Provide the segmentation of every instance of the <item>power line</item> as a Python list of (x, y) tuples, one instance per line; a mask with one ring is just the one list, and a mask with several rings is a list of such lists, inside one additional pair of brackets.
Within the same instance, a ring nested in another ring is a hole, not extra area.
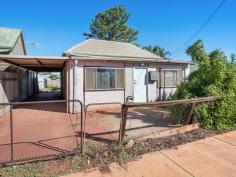
[(173, 52), (173, 57), (177, 56), (185, 46), (187, 44), (193, 40), (206, 26), (209, 22), (215, 15), (220, 9), (224, 4), (226, 1), (227, 0), (222, 0), (218, 6), (216, 8), (204, 22), (199, 29), (188, 38), (182, 45)]

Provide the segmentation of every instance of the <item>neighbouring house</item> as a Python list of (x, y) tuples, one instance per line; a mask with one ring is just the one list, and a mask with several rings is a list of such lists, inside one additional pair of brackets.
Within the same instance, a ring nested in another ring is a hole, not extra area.
[[(13, 64), (9, 61), (10, 62), (5, 62), (4, 60), (0, 60), (0, 102), (17, 101), (23, 100), (32, 95), (33, 93), (33, 89), (32, 85), (33, 81), (33, 72), (22, 67)], [(7, 55), (11, 56), (16, 55), (22, 56), (26, 55), (26, 51), (23, 36), (21, 30), (15, 29), (4, 28), (0, 28), (0, 56), (4, 56)]]
[[(151, 102), (168, 99), (169, 95), (175, 92), (177, 84), (178, 84), (189, 76), (191, 62), (172, 60), (166, 60), (156, 55), (129, 43), (90, 39), (88, 39), (64, 52), (62, 56), (33, 56), (25, 55), (25, 52), (19, 55), (7, 53), (0, 55), (0, 60), (25, 70), (26, 81), (23, 76), (17, 79), (21, 83), (25, 83), (28, 89), (38, 84), (37, 72), (60, 72), (60, 82), (63, 99), (71, 100), (76, 99), (80, 100), (83, 104), (116, 102), (123, 103), (133, 98), (133, 102)], [(18, 32), (19, 36), (23, 43), (22, 33)], [(20, 92), (18, 97), (23, 97), (24, 94)], [(32, 71), (34, 77), (29, 77)], [(32, 89), (33, 94), (38, 89)], [(4, 35), (0, 33), (0, 39)], [(26, 97), (30, 95), (28, 90)], [(31, 78), (33, 78), (33, 82), (30, 82)], [(20, 88), (23, 84), (18, 84)], [(17, 41), (14, 35), (15, 40), (10, 41)]]

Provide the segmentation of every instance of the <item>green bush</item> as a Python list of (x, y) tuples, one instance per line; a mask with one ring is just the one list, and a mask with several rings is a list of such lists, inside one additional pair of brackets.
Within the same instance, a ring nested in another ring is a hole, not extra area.
[(196, 42), (187, 49), (187, 54), (191, 56), (192, 60), (198, 64), (199, 68), (195, 72), (191, 73), (187, 81), (181, 83), (178, 87), (176, 93), (172, 97), (172, 99), (183, 99), (200, 97), (213, 96), (219, 96), (222, 98), (220, 100), (213, 103), (198, 105), (196, 109), (196, 113), (198, 121), (200, 121), (205, 128), (216, 129), (228, 129), (232, 128), (236, 126), (236, 65), (234, 61), (235, 58), (233, 56), (231, 61), (228, 60), (223, 51), (219, 50), (215, 50), (209, 53), (210, 54), (206, 53), (204, 46), (201, 40), (199, 40)]

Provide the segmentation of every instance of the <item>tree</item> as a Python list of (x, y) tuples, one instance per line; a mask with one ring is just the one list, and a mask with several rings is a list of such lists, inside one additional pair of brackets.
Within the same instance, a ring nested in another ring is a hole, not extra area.
[(158, 45), (153, 46), (149, 45), (151, 46), (146, 46), (142, 48), (153, 53), (165, 59), (167, 59), (169, 55), (170, 57), (171, 53), (172, 52), (167, 51), (163, 48)]
[(104, 12), (99, 12), (91, 22), (90, 25), (90, 29), (89, 33), (84, 33), (84, 34), (87, 38), (91, 38), (107, 40), (125, 42), (132, 42), (136, 40), (137, 39), (138, 31), (127, 26), (127, 23), (130, 16), (125, 7), (121, 5), (119, 5), (108, 9)]
[(231, 57), (231, 64), (232, 64), (236, 65), (236, 54), (231, 54), (230, 59)]
[(224, 129), (228, 129), (236, 126), (236, 69), (231, 62), (228, 60), (223, 51), (216, 49), (209, 53), (206, 52), (202, 41), (200, 40), (195, 42), (187, 49), (186, 53), (191, 56), (192, 60), (198, 64), (198, 70), (191, 73), (187, 81), (181, 83), (178, 87), (176, 92), (171, 98), (178, 99), (182, 99), (199, 97), (210, 96), (219, 96), (222, 98), (220, 100), (214, 103), (200, 105), (196, 108), (199, 115), (199, 119), (203, 126), (207, 128)]
[(51, 80), (55, 80), (60, 78), (57, 74), (53, 73), (50, 73), (49, 77)]

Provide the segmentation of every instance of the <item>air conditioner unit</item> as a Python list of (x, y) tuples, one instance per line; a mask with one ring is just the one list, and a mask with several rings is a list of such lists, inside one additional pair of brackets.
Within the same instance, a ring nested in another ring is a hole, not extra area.
[(159, 79), (159, 72), (157, 71), (149, 71), (149, 81), (158, 81)]

